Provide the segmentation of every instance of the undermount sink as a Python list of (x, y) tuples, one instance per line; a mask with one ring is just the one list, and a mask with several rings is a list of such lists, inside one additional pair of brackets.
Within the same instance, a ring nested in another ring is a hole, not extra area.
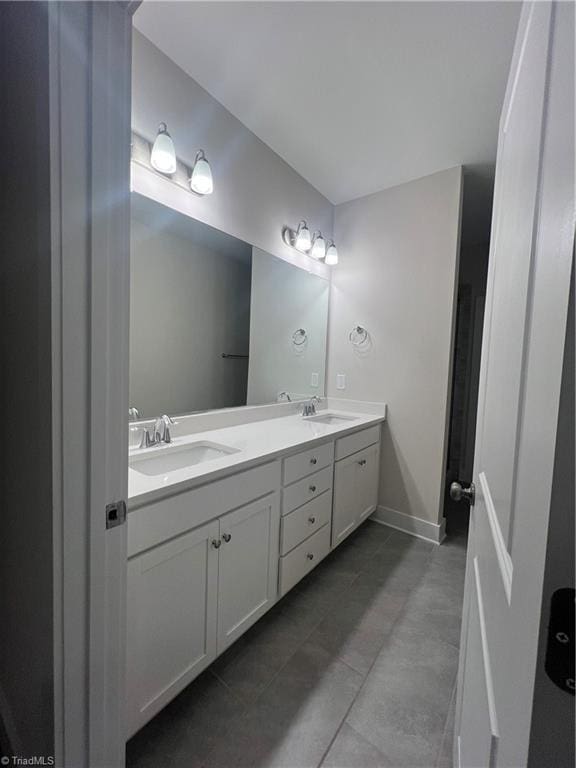
[(132, 469), (142, 474), (150, 476), (160, 475), (220, 458), (226, 455), (237, 453), (239, 449), (234, 448), (206, 441), (200, 441), (176, 449), (162, 448), (152, 455), (132, 457), (129, 463)]
[(340, 414), (327, 413), (325, 414), (320, 414), (310, 417), (305, 417), (305, 420), (309, 422), (331, 425), (336, 425), (357, 420), (357, 417), (340, 415)]

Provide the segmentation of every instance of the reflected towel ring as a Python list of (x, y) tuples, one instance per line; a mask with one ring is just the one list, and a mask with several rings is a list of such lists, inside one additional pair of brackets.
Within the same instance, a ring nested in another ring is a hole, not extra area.
[(305, 344), (307, 340), (307, 333), (305, 329), (301, 328), (295, 331), (292, 336), (292, 343), (297, 347), (301, 346)]
[(350, 331), (349, 336), (349, 341), (355, 346), (359, 346), (363, 344), (368, 340), (369, 334), (366, 328), (359, 325)]

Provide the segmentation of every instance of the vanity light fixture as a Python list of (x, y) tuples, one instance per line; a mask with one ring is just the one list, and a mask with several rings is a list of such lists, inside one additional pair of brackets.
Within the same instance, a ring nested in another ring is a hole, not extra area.
[(325, 263), (330, 266), (334, 266), (338, 264), (338, 252), (335, 244), (333, 240), (331, 240), (328, 245), (326, 252)]
[(326, 243), (320, 231), (316, 231), (313, 236), (311, 249), (309, 254), (313, 259), (317, 260), (321, 260), (325, 258), (326, 254)]
[(162, 122), (159, 125), (158, 132), (151, 151), (150, 158), (150, 162), (153, 168), (161, 173), (169, 175), (175, 173), (177, 166), (176, 154), (173, 140), (168, 132), (166, 123)]
[(309, 229), (305, 220), (302, 220), (299, 224), (294, 243), (294, 247), (298, 250), (305, 253), (309, 251), (311, 247), (311, 238)]
[(213, 180), (211, 167), (205, 156), (204, 150), (199, 150), (196, 154), (195, 160), (190, 180), (190, 186), (193, 191), (200, 195), (208, 195), (213, 193)]

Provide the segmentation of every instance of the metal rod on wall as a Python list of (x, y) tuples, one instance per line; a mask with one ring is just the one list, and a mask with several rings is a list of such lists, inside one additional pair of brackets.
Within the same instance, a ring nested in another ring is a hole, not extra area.
[(249, 355), (242, 355), (232, 354), (222, 353), (222, 358), (229, 359), (248, 359)]

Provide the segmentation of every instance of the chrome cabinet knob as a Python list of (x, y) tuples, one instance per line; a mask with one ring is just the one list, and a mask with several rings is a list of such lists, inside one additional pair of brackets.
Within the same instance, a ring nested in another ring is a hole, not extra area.
[(367, 461), (366, 459), (361, 459), (363, 460), (359, 460), (358, 463), (361, 467), (362, 466), (366, 465)]
[(316, 485), (310, 485), (309, 487), (309, 491), (313, 493), (314, 492), (316, 491)]
[(222, 536), (224, 542), (229, 542), (231, 539), (231, 534), (229, 533), (224, 533)]
[(315, 465), (317, 464), (317, 459), (316, 457), (312, 457), (310, 460), (310, 464)]
[(313, 560), (314, 558), (314, 554), (312, 553), (307, 553), (306, 557), (307, 557), (308, 560)]
[(475, 487), (474, 483), (470, 483), (469, 487), (465, 488), (459, 481), (453, 481), (450, 487), (450, 496), (453, 500), (458, 502), (464, 499), (468, 501), (471, 506), (473, 506), (475, 502)]
[(308, 521), (310, 524), (314, 524), (316, 522), (316, 518), (314, 516), (310, 516), (308, 519)]
[(211, 543), (212, 543), (212, 547), (216, 549), (220, 548), (221, 544), (222, 543), (220, 539), (213, 539)]

